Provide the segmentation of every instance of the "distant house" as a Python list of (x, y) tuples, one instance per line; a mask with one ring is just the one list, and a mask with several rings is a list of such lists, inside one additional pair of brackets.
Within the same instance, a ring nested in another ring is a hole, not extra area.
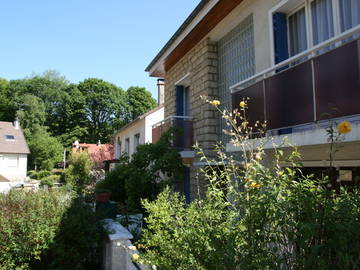
[(103, 168), (104, 166), (104, 161), (113, 159), (114, 155), (113, 146), (112, 144), (101, 144), (100, 140), (97, 144), (78, 143), (80, 142), (76, 141), (75, 141), (72, 148), (72, 153), (76, 153), (87, 152), (94, 163), (96, 168)]
[(118, 159), (121, 155), (125, 153), (129, 156), (136, 152), (137, 145), (153, 142), (152, 131), (152, 126), (164, 119), (164, 106), (160, 105), (152, 110), (140, 116), (119, 130), (117, 132), (113, 137), (114, 138), (115, 154), (115, 158)]
[(164, 107), (163, 102), (164, 98), (163, 94), (164, 88), (164, 84), (163, 80), (159, 79), (158, 82), (158, 100), (159, 106), (141, 115), (131, 122), (120, 129), (113, 135), (115, 154), (115, 159), (119, 159), (120, 156), (125, 153), (130, 156), (135, 152), (138, 145), (153, 142), (153, 126), (164, 120)]
[(13, 122), (0, 122), (0, 182), (22, 182), (25, 180), (27, 173), (27, 157), (30, 152), (24, 136), (18, 121)]

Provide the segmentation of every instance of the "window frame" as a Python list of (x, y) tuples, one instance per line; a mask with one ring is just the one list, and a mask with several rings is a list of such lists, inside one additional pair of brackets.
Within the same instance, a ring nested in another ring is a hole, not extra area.
[(128, 154), (126, 155), (130, 155), (130, 139), (128, 136), (125, 140), (125, 152)]
[[(287, 21), (287, 31), (288, 53), (290, 57), (290, 48), (289, 21), (289, 17), (301, 9), (305, 7), (305, 11), (306, 33), (308, 50), (315, 46), (313, 36), (313, 29), (312, 14), (311, 5), (314, 0), (298, 0), (299, 3), (295, 3), (293, 7), (288, 8), (286, 5), (291, 5), (292, 0), (282, 0), (282, 1), (269, 10), (269, 26), (270, 40), (269, 38), (270, 46), (270, 58), (271, 66), (275, 66), (275, 53), (274, 38), (273, 15), (274, 13), (279, 12), (286, 13)], [(341, 29), (340, 10), (340, 0), (331, 0), (332, 3), (334, 38), (342, 33)], [(282, 11), (282, 8), (286, 6), (286, 11)], [(295, 0), (292, 2), (296, 2)]]
[(15, 141), (16, 139), (15, 135), (6, 134), (5, 136), (5, 140), (8, 141)]
[(136, 133), (135, 135), (134, 133), (134, 143), (133, 141), (134, 147), (134, 153), (136, 150), (138, 145), (140, 145), (140, 133)]

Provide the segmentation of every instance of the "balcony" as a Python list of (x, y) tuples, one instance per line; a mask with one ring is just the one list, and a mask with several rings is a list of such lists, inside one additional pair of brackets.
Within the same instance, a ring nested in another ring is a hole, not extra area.
[(153, 144), (160, 140), (161, 135), (167, 131), (172, 127), (179, 130), (179, 134), (176, 135), (172, 142), (173, 147), (177, 148), (179, 150), (191, 150), (193, 143), (193, 124), (192, 117), (182, 116), (171, 116), (156, 124), (152, 126), (152, 138)]
[[(360, 41), (359, 37), (360, 27), (356, 27), (311, 49), (306, 51), (231, 87), (233, 109), (238, 108), (239, 102), (248, 97), (250, 98), (249, 108), (247, 112), (250, 124), (257, 120), (263, 121), (267, 119), (267, 129), (277, 131), (277, 134), (291, 133), (294, 126), (300, 126), (317, 121), (360, 114)], [(349, 42), (349, 38), (356, 35), (357, 39)]]

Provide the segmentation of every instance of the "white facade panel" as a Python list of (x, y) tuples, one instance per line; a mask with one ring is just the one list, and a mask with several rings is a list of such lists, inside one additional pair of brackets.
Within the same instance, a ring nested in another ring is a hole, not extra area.
[(0, 174), (11, 181), (21, 182), (25, 180), (27, 172), (27, 155), (25, 154), (0, 154)]

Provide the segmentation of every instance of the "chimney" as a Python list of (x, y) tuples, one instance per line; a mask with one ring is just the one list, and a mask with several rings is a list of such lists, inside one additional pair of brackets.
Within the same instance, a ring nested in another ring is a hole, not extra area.
[(158, 94), (158, 105), (160, 105), (164, 104), (164, 97), (165, 83), (164, 79), (159, 79), (157, 80)]
[(73, 148), (77, 148), (75, 149), (79, 148), (79, 142), (77, 139), (73, 144)]
[(100, 146), (101, 145), (101, 141), (99, 140), (98, 139), (97, 145)]
[(18, 130), (20, 127), (20, 123), (18, 118), (17, 117), (13, 123), (14, 128)]

